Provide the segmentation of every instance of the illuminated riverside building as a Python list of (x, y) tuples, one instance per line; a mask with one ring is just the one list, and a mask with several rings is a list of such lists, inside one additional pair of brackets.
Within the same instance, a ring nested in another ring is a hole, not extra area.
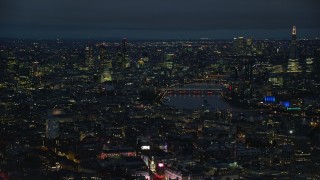
[(130, 157), (134, 157), (136, 156), (136, 152), (135, 149), (131, 148), (123, 148), (119, 149), (113, 149), (103, 150), (98, 156), (99, 159), (102, 160), (106, 159), (107, 158), (111, 158), (123, 156)]

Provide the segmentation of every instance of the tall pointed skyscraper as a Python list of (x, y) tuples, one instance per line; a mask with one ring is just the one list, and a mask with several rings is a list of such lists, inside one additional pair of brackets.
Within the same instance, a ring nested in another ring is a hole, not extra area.
[(292, 33), (292, 35), (290, 45), (290, 57), (288, 58), (293, 59), (298, 59), (297, 50), (297, 37), (296, 30), (296, 26), (293, 26)]
[(122, 59), (122, 68), (126, 68), (130, 67), (130, 61), (128, 53), (128, 40), (127, 38), (123, 38), (121, 47)]
[(287, 72), (290, 73), (297, 73), (301, 72), (301, 66), (299, 65), (298, 54), (298, 48), (297, 35), (296, 26), (293, 26), (292, 31), (292, 35), (290, 45), (289, 58), (287, 68)]

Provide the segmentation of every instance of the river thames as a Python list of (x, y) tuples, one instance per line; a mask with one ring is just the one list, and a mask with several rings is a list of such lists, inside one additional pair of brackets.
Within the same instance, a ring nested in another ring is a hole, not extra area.
[[(234, 107), (233, 107), (221, 97), (220, 92), (214, 92), (211, 94), (204, 93), (200, 94), (191, 94), (193, 93), (185, 94), (179, 94), (178, 92), (174, 92), (176, 93), (167, 94), (164, 99), (163, 103), (166, 105), (173, 106), (179, 109), (199, 109), (203, 108), (204, 104), (207, 108), (212, 109), (221, 109), (219, 110), (225, 109), (240, 110)], [(177, 87), (191, 90), (195, 89), (199, 90), (204, 89), (220, 89), (223, 87), (222, 86), (216, 83), (193, 83), (191, 84), (187, 84)]]

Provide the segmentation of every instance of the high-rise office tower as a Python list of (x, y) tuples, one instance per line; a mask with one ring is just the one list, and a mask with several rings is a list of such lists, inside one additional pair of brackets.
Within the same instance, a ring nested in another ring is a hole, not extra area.
[(30, 69), (30, 75), (31, 77), (35, 77), (38, 76), (39, 72), (39, 62), (38, 61), (34, 61), (34, 63), (33, 61)]
[(105, 67), (106, 69), (107, 61), (107, 54), (106, 45), (107, 44), (103, 43), (99, 45), (99, 53), (98, 60), (99, 60), (97, 64), (100, 70), (104, 70)]
[(107, 58), (106, 45), (107, 44), (103, 43), (99, 45), (99, 59), (102, 60), (106, 59)]
[(252, 53), (253, 39), (252, 37), (248, 38), (246, 40), (246, 51), (247, 55), (251, 55)]
[(298, 54), (298, 48), (297, 35), (296, 26), (293, 26), (292, 33), (292, 35), (290, 45), (289, 58), (287, 68), (287, 72), (290, 73), (297, 73), (301, 72), (301, 66), (299, 65)]
[(94, 58), (93, 47), (90, 45), (89, 45), (85, 47), (85, 60), (86, 66), (91, 67), (93, 67), (94, 63)]
[(319, 48), (315, 50), (315, 57), (313, 62), (314, 64), (314, 73), (317, 78), (320, 79), (320, 70), (319, 72), (320, 66), (320, 48)]
[(130, 62), (128, 52), (128, 42), (127, 38), (123, 38), (121, 46), (122, 63), (122, 68), (126, 68), (130, 67)]
[(5, 50), (4, 51), (4, 55), (1, 60), (2, 61), (3, 61), (0, 68), (1, 72), (0, 73), (2, 79), (4, 80), (5, 78), (4, 76), (6, 75), (6, 78), (12, 79), (17, 79), (19, 75), (19, 66), (17, 62), (17, 57), (16, 59), (15, 54), (13, 50), (14, 49), (9, 48)]
[(315, 66), (314, 62), (314, 58), (307, 58), (306, 60), (306, 64), (305, 71), (306, 73), (310, 73), (314, 71), (314, 66)]
[(297, 27), (293, 26), (291, 39), (290, 46), (290, 54), (289, 58), (292, 59), (298, 59), (297, 48), (298, 43), (297, 40), (296, 28)]
[(39, 62), (37, 61), (33, 62), (32, 63), (30, 69), (30, 75), (32, 84), (34, 88), (36, 88), (40, 86), (41, 84), (41, 74), (39, 64)]
[(130, 67), (130, 62), (128, 54), (128, 42), (127, 38), (123, 38), (121, 44), (118, 48), (118, 50), (115, 62), (115, 66), (114, 68), (118, 70), (122, 70), (128, 67)]
[(244, 67), (244, 76), (245, 80), (249, 81), (253, 79), (253, 69), (254, 61), (251, 59), (245, 59), (244, 61), (243, 59)]
[(128, 41), (127, 38), (123, 38), (121, 46), (121, 51), (122, 55), (128, 54), (127, 53), (127, 45)]
[(17, 61), (12, 49), (8, 49), (6, 54), (7, 64), (7, 71), (10, 73), (14, 73), (16, 69), (15, 68), (17, 64)]
[(81, 56), (81, 52), (77, 51), (79, 50), (74, 50), (72, 53), (71, 51), (70, 58), (67, 64), (68, 68), (72, 69), (74, 68), (78, 68), (80, 64), (79, 65), (80, 60), (79, 60)]
[(243, 37), (237, 37), (239, 38), (234, 38), (234, 43), (233, 41), (234, 49), (235, 53), (238, 55), (246, 55), (246, 39)]

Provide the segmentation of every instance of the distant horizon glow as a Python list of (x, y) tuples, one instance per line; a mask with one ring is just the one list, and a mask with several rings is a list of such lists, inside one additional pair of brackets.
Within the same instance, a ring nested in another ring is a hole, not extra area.
[[(89, 36), (85, 34), (81, 35), (73, 36), (68, 36), (68, 33), (64, 34), (57, 33), (53, 33), (49, 35), (38, 33), (39, 34), (27, 33), (23, 33), (18, 36), (14, 36), (10, 34), (1, 34), (0, 37), (2, 39), (41, 39), (45, 40), (62, 39), (70, 39), (81, 40), (94, 39), (98, 40), (100, 39), (113, 40), (120, 39), (126, 37), (130, 40), (194, 40), (231, 40), (238, 37), (251, 38), (259, 40), (269, 39), (272, 40), (291, 40), (291, 27), (287, 28), (289, 29), (283, 30), (245, 30), (237, 31), (233, 30), (209, 31), (194, 31), (187, 33), (185, 31), (167, 32), (146, 31), (147, 32), (128, 31), (124, 32), (119, 30), (118, 33), (112, 32), (116, 35), (110, 36), (101, 34), (100, 36)], [(297, 35), (299, 39), (311, 39), (320, 38), (320, 31), (312, 30), (298, 29)], [(161, 36), (157, 36), (154, 34), (161, 34)]]
[(320, 22), (318, 18), (320, 15), (320, 3), (316, 0), (300, 1), (302, 0), (266, 0), (262, 1), (250, 0), (218, 0), (214, 1), (210, 0), (192, 0), (186, 1), (182, 0), (168, 1), (170, 0), (156, 1), (140, 0), (134, 1), (126, 0), (116, 1), (90, 0), (92, 1), (78, 0), (76, 4), (72, 1), (58, 0), (53, 1), (45, 0), (35, 0), (31, 1), (15, 0), (0, 2), (0, 38), (54, 39), (56, 38), (69, 39), (88, 39), (92, 38), (111, 39), (123, 37), (127, 37), (131, 39), (198, 39), (202, 38), (217, 39), (230, 39), (241, 36), (246, 37), (252, 37), (258, 39), (289, 39), (290, 37), (292, 26), (297, 26), (297, 38), (305, 38), (320, 37)]

